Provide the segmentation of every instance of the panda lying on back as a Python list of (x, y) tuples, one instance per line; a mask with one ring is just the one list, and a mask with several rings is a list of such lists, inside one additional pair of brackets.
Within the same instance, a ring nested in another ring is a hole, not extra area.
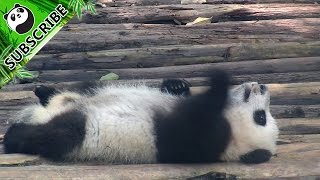
[(201, 163), (223, 161), (240, 161), (244, 163), (259, 163), (268, 161), (275, 152), (278, 133), (276, 123), (269, 110), (270, 95), (265, 85), (254, 83), (247, 83), (231, 89), (229, 76), (221, 71), (215, 71), (210, 78), (210, 87), (206, 92), (193, 96), (187, 96), (190, 94), (189, 85), (185, 81), (172, 79), (164, 81), (160, 90), (142, 85), (114, 86), (101, 87), (93, 89), (87, 88), (79, 88), (84, 92), (68, 91), (59, 92), (55, 89), (47, 87), (39, 87), (35, 92), (40, 100), (41, 104), (29, 106), (21, 112), (19, 117), (9, 129), (5, 135), (4, 144), (6, 153), (16, 153), (37, 154), (53, 160), (72, 161), (86, 161), (95, 160), (112, 163)]

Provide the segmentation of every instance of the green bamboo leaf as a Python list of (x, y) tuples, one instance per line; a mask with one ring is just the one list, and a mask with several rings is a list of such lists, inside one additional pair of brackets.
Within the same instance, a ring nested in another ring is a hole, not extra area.
[(9, 45), (8, 47), (4, 49), (0, 56), (1, 62), (3, 60), (4, 62), (4, 58), (9, 55), (9, 51), (11, 50), (12, 46), (13, 45)]
[(19, 68), (17, 72), (16, 70), (16, 76), (20, 79), (31, 79), (35, 78), (35, 75), (33, 73), (22, 68), (20, 68), (20, 70)]
[(83, 9), (79, 8), (77, 10), (77, 15), (80, 20), (82, 17), (82, 10)]
[(85, 8), (87, 9), (85, 10), (93, 14), (96, 14), (95, 5), (92, 1), (88, 1), (88, 2)]
[(0, 74), (5, 78), (9, 78), (10, 80), (10, 76), (2, 66), (0, 66)]

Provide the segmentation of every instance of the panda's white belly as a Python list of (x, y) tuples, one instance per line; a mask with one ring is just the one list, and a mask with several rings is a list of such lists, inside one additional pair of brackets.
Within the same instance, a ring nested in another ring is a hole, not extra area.
[(162, 93), (157, 90), (144, 89), (135, 88), (131, 89), (110, 89), (97, 95), (88, 102), (83, 103), (85, 107), (87, 116), (86, 135), (82, 146), (71, 154), (72, 159), (88, 160), (89, 159), (103, 160), (104, 162), (121, 163), (155, 163), (157, 151), (155, 143), (154, 126), (153, 118), (156, 110), (160, 110), (165, 113), (170, 112), (177, 99), (177, 97)]

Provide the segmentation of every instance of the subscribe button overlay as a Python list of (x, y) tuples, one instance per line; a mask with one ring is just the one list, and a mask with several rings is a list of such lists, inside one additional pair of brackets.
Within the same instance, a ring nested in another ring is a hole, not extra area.
[(15, 78), (29, 78), (33, 76), (32, 73), (24, 69), (24, 67), (31, 59), (55, 34), (73, 17), (75, 13), (81, 18), (81, 14), (84, 9), (95, 13), (94, 5), (92, 0), (87, 1), (81, 0), (22, 0), (18, 1), (14, 0), (6, 0), (1, 2), (0, 9), (0, 88), (9, 82), (15, 80)]

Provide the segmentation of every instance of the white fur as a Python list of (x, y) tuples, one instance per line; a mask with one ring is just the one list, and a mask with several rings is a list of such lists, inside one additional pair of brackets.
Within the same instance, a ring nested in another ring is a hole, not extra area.
[[(158, 89), (150, 88), (145, 86), (115, 87), (110, 86), (97, 90), (97, 94), (92, 97), (87, 97), (77, 98), (73, 105), (86, 112), (87, 117), (86, 132), (86, 137), (81, 147), (67, 156), (74, 160), (89, 160), (93, 159), (113, 163), (156, 163), (156, 150), (155, 139), (153, 129), (153, 118), (155, 111), (161, 109), (165, 112), (170, 112), (173, 106), (177, 101), (178, 97), (162, 93)], [(52, 107), (52, 105), (50, 101), (49, 106)]]

